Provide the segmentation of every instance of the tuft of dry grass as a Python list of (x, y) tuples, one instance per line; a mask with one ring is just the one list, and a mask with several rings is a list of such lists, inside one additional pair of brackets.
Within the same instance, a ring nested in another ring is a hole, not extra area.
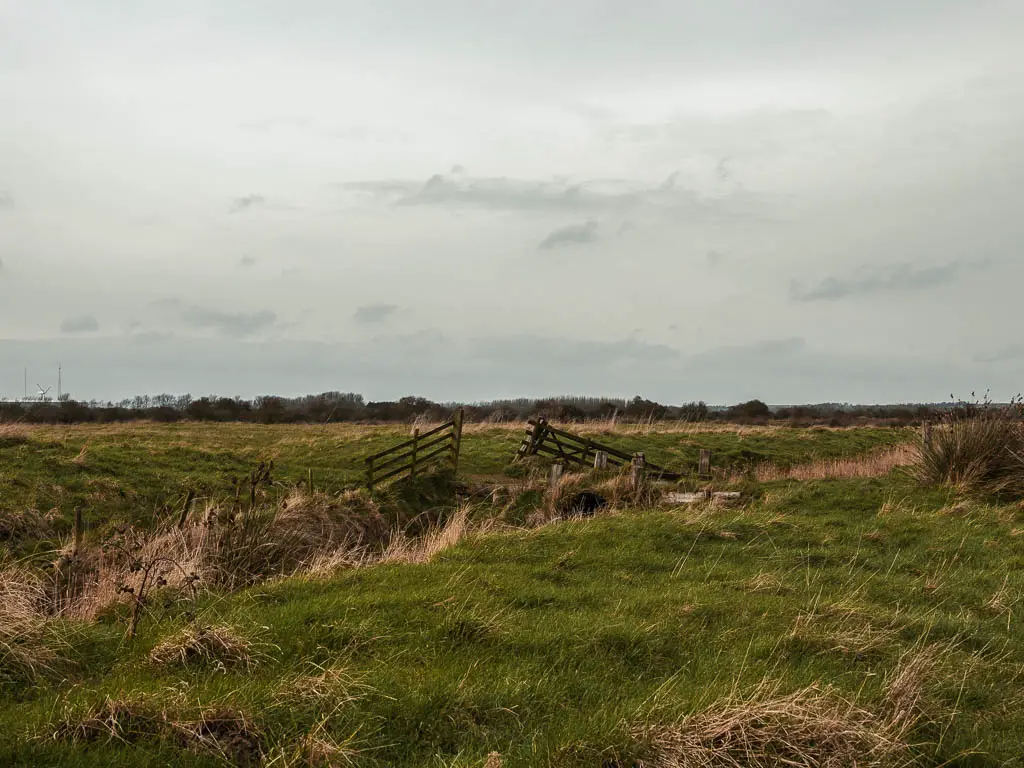
[(24, 424), (11, 422), (0, 423), (0, 445), (14, 446), (28, 442), (30, 433), (30, 428)]
[(785, 586), (783, 581), (777, 574), (766, 572), (761, 572), (744, 583), (744, 589), (753, 592), (777, 594), (785, 590)]
[(831, 686), (815, 684), (791, 693), (782, 693), (782, 683), (765, 680), (747, 696), (734, 694), (700, 712), (688, 716), (675, 724), (634, 727), (633, 736), (646, 746), (650, 758), (643, 763), (650, 768), (816, 768), (846, 766), (861, 768), (899, 768), (915, 762), (913, 735), (920, 722), (935, 722), (943, 713), (937, 703), (928, 699), (927, 692), (938, 676), (941, 667), (948, 666), (953, 644), (935, 644), (916, 647), (906, 652), (885, 679), (880, 704), (870, 709), (846, 698)]
[(258, 656), (252, 642), (228, 625), (190, 625), (160, 642), (150, 651), (149, 658), (154, 663), (167, 666), (212, 666), (223, 669), (229, 667), (244, 667), (248, 669), (258, 663)]
[(748, 697), (734, 697), (684, 719), (676, 725), (640, 728), (635, 735), (649, 747), (650, 759), (644, 763), (651, 768), (774, 768), (785, 765), (791, 768), (820, 768), (824, 766), (857, 766), (864, 768), (910, 763), (909, 746), (905, 740), (910, 724), (881, 717), (845, 699), (831, 687), (813, 685), (788, 694), (781, 693), (779, 684), (766, 681)]
[(285, 680), (279, 687), (277, 693), (279, 698), (284, 702), (308, 703), (329, 706), (334, 709), (359, 700), (368, 687), (349, 671), (341, 667), (328, 667), (320, 669), (316, 674), (299, 674)]
[(288, 766), (302, 766), (306, 768), (337, 768), (357, 765), (362, 752), (354, 746), (354, 736), (340, 743), (320, 728), (303, 736), (293, 748), (282, 753), (283, 759), (272, 764), (279, 764), (284, 768)]
[(37, 574), (20, 565), (0, 563), (0, 680), (32, 680), (54, 669), (61, 659), (59, 651), (65, 644), (47, 617), (45, 610), (48, 597), (46, 587)]
[(798, 615), (788, 637), (823, 652), (833, 652), (856, 657), (862, 657), (882, 651), (896, 642), (897, 634), (893, 629), (877, 626), (854, 612), (837, 611), (835, 616), (811, 612)]
[(410, 537), (401, 532), (393, 536), (380, 559), (380, 562), (427, 563), (442, 552), (456, 545), (471, 532), (482, 532), (482, 528), (473, 528), (470, 523), (471, 506), (464, 504), (459, 506), (451, 517), (443, 525), (431, 527), (422, 537)]

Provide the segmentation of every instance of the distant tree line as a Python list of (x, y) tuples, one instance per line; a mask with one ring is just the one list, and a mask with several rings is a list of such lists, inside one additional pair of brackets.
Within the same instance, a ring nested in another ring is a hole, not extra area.
[[(437, 403), (422, 397), (408, 396), (395, 401), (367, 401), (357, 393), (330, 392), (293, 398), (264, 395), (251, 400), (235, 397), (175, 395), (138, 396), (117, 402), (77, 401), (65, 395), (59, 402), (0, 402), (0, 421), (55, 424), (98, 423), (143, 420), (162, 422), (199, 421), (280, 424), (295, 423), (444, 421), (460, 403)], [(787, 422), (795, 426), (825, 425), (840, 426), (869, 423), (898, 425), (913, 424), (937, 416), (949, 406), (921, 405), (855, 406), (844, 404), (797, 405), (773, 409), (758, 399), (727, 407), (711, 407), (700, 401), (679, 405), (666, 405), (637, 396), (631, 399), (562, 396), (542, 399), (522, 398), (461, 405), (468, 421), (497, 423), (539, 417), (562, 422), (611, 421), (634, 423), (658, 421), (713, 421), (748, 424)]]

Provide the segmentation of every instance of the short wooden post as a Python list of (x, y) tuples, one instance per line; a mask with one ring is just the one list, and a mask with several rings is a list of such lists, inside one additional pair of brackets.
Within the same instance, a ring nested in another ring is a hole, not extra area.
[(307, 491), (310, 496), (313, 494), (313, 480), (312, 469), (308, 467), (307, 474)]
[(643, 484), (645, 469), (645, 458), (643, 453), (635, 453), (632, 459), (631, 470), (631, 485), (634, 491), (639, 490)]
[(411, 454), (410, 476), (415, 478), (416, 474), (417, 453), (418, 447), (419, 433), (419, 429), (415, 428), (413, 432)]
[(193, 489), (189, 489), (180, 515), (178, 520), (177, 527), (179, 530), (184, 528), (191, 510), (195, 497), (195, 492)]
[(608, 453), (605, 451), (596, 451), (594, 459), (594, 469), (606, 469), (608, 465)]
[(551, 465), (549, 473), (549, 488), (552, 492), (556, 490), (559, 484), (563, 471), (563, 465), (560, 463), (556, 463)]
[(932, 448), (932, 432), (933, 426), (931, 422), (927, 420), (922, 422), (921, 428), (922, 444), (927, 451)]
[(74, 519), (73, 548), (72, 555), (76, 556), (80, 548), (83, 530), (83, 521), (81, 507), (76, 507), (74, 511)]
[(367, 464), (366, 476), (367, 474), (367, 489), (372, 493), (374, 486), (374, 462), (373, 458), (369, 458), (366, 460)]
[(708, 449), (701, 449), (700, 452), (698, 474), (702, 477), (708, 477), (711, 473), (711, 451)]

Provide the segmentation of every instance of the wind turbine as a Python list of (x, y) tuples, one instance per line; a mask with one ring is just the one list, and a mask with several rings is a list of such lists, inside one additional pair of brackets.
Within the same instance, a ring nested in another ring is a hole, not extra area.
[(43, 402), (52, 388), (52, 386), (48, 386), (44, 388), (37, 383), (37, 386), (39, 390), (39, 401)]

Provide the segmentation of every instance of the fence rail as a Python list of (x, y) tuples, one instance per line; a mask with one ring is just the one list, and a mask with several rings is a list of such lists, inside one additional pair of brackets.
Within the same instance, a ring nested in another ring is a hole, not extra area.
[[(517, 454), (518, 458), (536, 455), (543, 455), (568, 463), (573, 463), (585, 466), (593, 466), (596, 454), (600, 452), (606, 454), (606, 461), (609, 466), (620, 467), (632, 464), (636, 455), (600, 443), (590, 438), (579, 436), (551, 426), (545, 419), (528, 421), (530, 426)], [(680, 480), (683, 474), (673, 472), (645, 460), (644, 467), (649, 476), (666, 480)]]
[(414, 430), (413, 437), (397, 445), (366, 458), (366, 486), (372, 493), (374, 486), (404, 474), (414, 478), (417, 472), (432, 464), (450, 463), (453, 470), (457, 472), (459, 459), (464, 414), (462, 408), (455, 412), (450, 420), (439, 426), (421, 434), (418, 429)]

